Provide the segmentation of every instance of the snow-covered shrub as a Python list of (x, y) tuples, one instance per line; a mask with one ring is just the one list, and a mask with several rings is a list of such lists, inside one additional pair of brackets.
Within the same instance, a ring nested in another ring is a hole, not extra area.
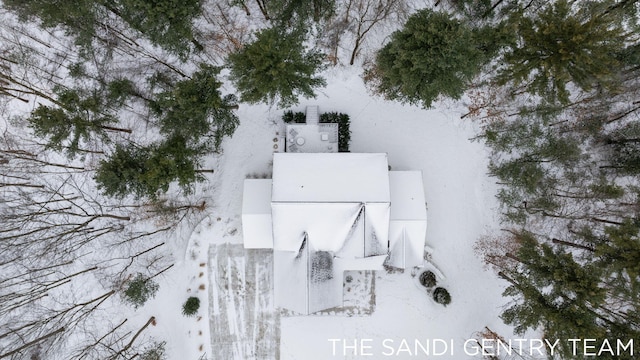
[(285, 111), (282, 118), (285, 123), (305, 123), (306, 121), (306, 116), (304, 112), (294, 112), (291, 110), (287, 110), (289, 111)]
[(445, 306), (451, 303), (451, 297), (449, 293), (446, 289), (441, 287), (437, 287), (434, 291), (433, 294), (433, 298), (436, 302)]
[(182, 307), (183, 311), (182, 310), (183, 315), (188, 316), (192, 316), (196, 314), (198, 310), (200, 305), (200, 301), (199, 298), (195, 297), (189, 297)]
[(435, 274), (431, 271), (425, 271), (420, 274), (419, 279), (421, 284), (427, 288), (431, 288), (435, 286), (437, 282)]

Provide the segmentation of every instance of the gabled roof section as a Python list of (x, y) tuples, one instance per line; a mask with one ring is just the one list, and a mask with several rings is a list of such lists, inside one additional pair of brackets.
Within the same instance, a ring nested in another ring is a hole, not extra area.
[[(298, 252), (301, 247), (302, 241), (306, 236), (313, 251), (324, 251), (337, 252), (343, 247), (346, 240), (349, 236), (364, 204), (356, 203), (272, 203), (274, 250)], [(360, 243), (364, 244), (364, 239), (360, 238)]]
[(390, 202), (390, 197), (387, 154), (381, 153), (275, 153), (273, 163), (273, 187), (272, 202), (322, 202), (326, 203), (337, 202)]

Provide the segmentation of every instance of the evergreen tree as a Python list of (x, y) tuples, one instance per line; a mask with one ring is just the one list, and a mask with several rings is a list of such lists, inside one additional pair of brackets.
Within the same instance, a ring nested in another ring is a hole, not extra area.
[(237, 108), (236, 98), (232, 95), (222, 97), (219, 91), (221, 83), (216, 79), (220, 69), (209, 65), (201, 64), (199, 70), (192, 75), (191, 79), (180, 81), (170, 90), (159, 94), (150, 107), (159, 118), (161, 132), (169, 136), (177, 135), (186, 140), (188, 145), (198, 147), (210, 137), (213, 137), (213, 150), (218, 151), (224, 136), (231, 136), (239, 124), (239, 120), (232, 110)]
[(440, 95), (456, 98), (460, 97), (470, 82), (480, 71), (482, 67), (489, 59), (495, 49), (484, 47), (489, 41), (482, 39), (491, 35), (489, 29), (473, 29), (444, 13), (424, 9), (411, 16), (402, 30), (393, 33), (390, 42), (377, 53), (374, 69), (367, 71), (366, 78), (373, 83), (375, 91), (389, 99), (418, 104), (426, 108)]
[(609, 273), (618, 283), (617, 289), (624, 289), (623, 291), (637, 300), (640, 295), (640, 262), (637, 260), (640, 259), (640, 222), (636, 219), (627, 218), (618, 226), (609, 226), (605, 228), (606, 237), (598, 240), (595, 244), (595, 255), (597, 256), (599, 265), (609, 270)]
[[(552, 339), (585, 338), (605, 339), (608, 334), (606, 319), (598, 315), (595, 310), (602, 306), (606, 298), (606, 290), (600, 286), (600, 277), (602, 273), (599, 267), (591, 264), (582, 265), (575, 261), (571, 253), (553, 249), (548, 245), (539, 242), (530, 232), (519, 232), (514, 235), (519, 245), (518, 253), (513, 255), (519, 262), (518, 270), (501, 275), (511, 283), (504, 295), (515, 296), (518, 300), (503, 312), (502, 317), (506, 323), (516, 325), (515, 331), (522, 334), (528, 329), (535, 329), (541, 326), (545, 332), (545, 336)], [(564, 355), (572, 355), (569, 343), (559, 345)]]
[(182, 311), (183, 315), (190, 317), (195, 315), (199, 309), (200, 303), (200, 301), (198, 297), (189, 297), (185, 303), (183, 304)]
[(73, 90), (65, 90), (60, 92), (57, 101), (60, 107), (53, 107), (42, 105), (35, 109), (27, 120), (37, 136), (48, 139), (48, 146), (59, 151), (65, 149), (69, 156), (73, 156), (79, 151), (80, 141), (87, 141), (97, 138), (103, 141), (108, 141), (107, 131), (131, 132), (130, 130), (114, 127), (118, 120), (112, 115), (108, 114), (107, 104), (100, 94), (96, 90), (88, 94), (83, 94), (79, 91)]
[(162, 142), (143, 147), (138, 147), (117, 145), (114, 153), (106, 160), (101, 161), (96, 173), (95, 179), (99, 187), (107, 195), (121, 198), (127, 195), (132, 194), (138, 198), (145, 197), (155, 199), (159, 193), (168, 191), (170, 184), (176, 180), (184, 192), (190, 192), (193, 183), (204, 179), (199, 170), (199, 159), (208, 151), (207, 146), (193, 147), (188, 144), (187, 139), (176, 133)]
[(335, 0), (268, 0), (267, 5), (268, 13), (280, 23), (290, 24), (294, 21), (296, 25), (306, 23), (310, 20), (317, 22), (331, 17), (335, 11)]
[(569, 102), (569, 94), (566, 85), (571, 82), (587, 92), (597, 85), (612, 89), (618, 84), (617, 72), (621, 65), (618, 57), (625, 49), (624, 32), (612, 13), (606, 16), (596, 10), (604, 10), (598, 7), (582, 6), (575, 2), (570, 3), (566, 0), (560, 0), (551, 4), (532, 16), (526, 16), (521, 11), (511, 17), (511, 22), (519, 39), (504, 57), (507, 67), (501, 70), (498, 80), (503, 84), (512, 81), (516, 84), (527, 83), (528, 91), (542, 96), (552, 101)]
[[(191, 187), (194, 182), (205, 180), (198, 169), (200, 166), (200, 160), (209, 150), (206, 145), (197, 146), (193, 146), (189, 144), (187, 139), (177, 133), (161, 142), (159, 145), (154, 147), (154, 151), (148, 161), (148, 166), (153, 176), (158, 178), (158, 182), (161, 182), (163, 178), (172, 181), (177, 181), (179, 186), (187, 193), (191, 192)], [(167, 188), (166, 185), (159, 188), (166, 193)]]
[(288, 107), (297, 103), (300, 95), (307, 97), (315, 97), (314, 89), (326, 84), (325, 80), (315, 74), (323, 68), (323, 55), (315, 50), (306, 50), (303, 44), (304, 38), (304, 32), (300, 30), (288, 31), (275, 27), (258, 31), (255, 41), (246, 45), (239, 51), (229, 56), (228, 61), (231, 70), (230, 77), (235, 84), (241, 95), (239, 100), (251, 103), (264, 102), (270, 104), (278, 103), (280, 107)]
[(128, 99), (133, 96), (143, 100), (148, 101), (140, 92), (135, 85), (131, 80), (119, 78), (106, 83), (106, 93), (107, 100), (111, 103), (116, 107), (122, 107)]
[(126, 289), (124, 292), (124, 296), (127, 302), (131, 303), (136, 309), (141, 306), (150, 298), (154, 297), (157, 292), (159, 288), (158, 284), (152, 280), (147, 278), (139, 272), (134, 279), (129, 281)]
[(97, 2), (92, 0), (65, 1), (45, 0), (3, 0), (4, 7), (15, 12), (24, 19), (31, 19), (35, 18), (40, 20), (43, 27), (48, 28), (53, 28), (60, 26), (65, 30), (66, 34), (74, 37), (77, 44), (86, 47), (90, 47), (93, 39), (97, 36), (97, 26), (101, 20), (105, 18), (105, 13), (100, 11), (105, 9), (100, 8)]
[(90, 0), (66, 1), (44, 0), (8, 0), (3, 2), (7, 8), (16, 12), (23, 18), (39, 18), (45, 28), (63, 27), (67, 34), (74, 37), (77, 44), (87, 48), (92, 47), (92, 42), (109, 23), (104, 20), (113, 15), (120, 17), (131, 27), (141, 33), (154, 43), (175, 54), (180, 55), (184, 60), (189, 51), (191, 42), (198, 47), (202, 46), (195, 41), (192, 30), (193, 21), (201, 12), (201, 0), (188, 0), (184, 1), (170, 0), (156, 0), (152, 1), (138, 0), (117, 0), (113, 1), (103, 0), (96, 1)]
[[(202, 46), (195, 40), (192, 28), (194, 19), (201, 13), (202, 0), (118, 0), (113, 5), (116, 13), (133, 28), (139, 31), (147, 37), (154, 43), (159, 45), (165, 49), (180, 56), (185, 60), (190, 50), (190, 44), (194, 44), (200, 50)], [(104, 2), (105, 6), (110, 7), (109, 2)]]
[(106, 160), (102, 160), (96, 171), (95, 179), (99, 188), (107, 195), (121, 198), (130, 194), (134, 194), (139, 197), (147, 195), (154, 197), (156, 196), (156, 190), (159, 186), (148, 185), (148, 182), (145, 177), (148, 170), (146, 164), (152, 150), (150, 147), (141, 147), (117, 145), (115, 151)]

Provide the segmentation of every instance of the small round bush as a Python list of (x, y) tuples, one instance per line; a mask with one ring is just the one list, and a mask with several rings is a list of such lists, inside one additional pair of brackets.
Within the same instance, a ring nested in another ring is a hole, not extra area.
[(186, 316), (192, 316), (196, 314), (198, 310), (200, 305), (200, 301), (199, 298), (195, 297), (189, 297), (185, 303), (184, 302), (182, 313)]
[(427, 288), (431, 288), (435, 286), (437, 282), (435, 274), (431, 271), (425, 271), (420, 274), (419, 279), (421, 284)]
[(437, 287), (434, 291), (433, 294), (433, 298), (436, 302), (445, 306), (451, 303), (451, 297), (449, 293), (446, 289), (441, 287)]

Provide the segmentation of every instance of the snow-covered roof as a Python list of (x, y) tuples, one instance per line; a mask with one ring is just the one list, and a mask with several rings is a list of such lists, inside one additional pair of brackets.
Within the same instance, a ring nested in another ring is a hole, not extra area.
[(243, 240), (245, 248), (273, 248), (272, 216), (271, 215), (271, 192), (272, 184), (271, 179), (245, 179), (244, 184), (242, 215), (242, 220)]
[(424, 261), (425, 241), (427, 224), (426, 221), (414, 221), (394, 220), (390, 222), (389, 231), (389, 244), (390, 256), (386, 264), (394, 267), (406, 269), (423, 265)]
[(373, 203), (369, 204), (355, 203), (272, 203), (274, 250), (298, 252), (305, 237), (314, 251), (329, 251), (339, 257), (356, 258), (386, 254), (387, 250), (389, 215), (389, 203)]
[(245, 198), (243, 202), (243, 226), (253, 226), (257, 229), (245, 230), (245, 247), (263, 247), (266, 243), (260, 234), (267, 232), (263, 220), (268, 218), (272, 225), (268, 230), (274, 252), (274, 290), (276, 306), (307, 314), (342, 305), (343, 274), (345, 270), (372, 270), (379, 269), (391, 250), (390, 265), (403, 268), (421, 265), (426, 229), (426, 212), (421, 171), (388, 171), (387, 154), (339, 153), (274, 153), (273, 180), (245, 180)]
[(377, 153), (275, 153), (273, 163), (273, 192), (272, 201), (277, 202), (390, 202), (387, 154)]
[(427, 224), (427, 216), (422, 175), (422, 171), (390, 171), (389, 175), (391, 191), (391, 204), (389, 230), (389, 244), (390, 256), (386, 264), (400, 268), (409, 268), (423, 265), (423, 258)]
[(272, 205), (274, 244), (274, 284), (276, 305), (305, 314), (311, 313), (342, 305), (342, 275), (345, 270), (375, 270), (380, 269), (388, 250), (389, 203), (334, 202), (330, 203), (274, 203)]
[(242, 211), (243, 214), (271, 214), (271, 199), (272, 179), (244, 179), (244, 185)]
[(389, 179), (391, 202), (391, 209), (390, 220), (422, 220), (426, 221), (427, 214), (426, 213), (425, 198), (423, 186), (422, 171), (389, 171)]
[(333, 255), (329, 252), (321, 251), (315, 251), (305, 243), (299, 252), (274, 251), (274, 298), (276, 306), (285, 308), (303, 314), (308, 314), (343, 305), (343, 287), (342, 280), (344, 271), (336, 266)]

